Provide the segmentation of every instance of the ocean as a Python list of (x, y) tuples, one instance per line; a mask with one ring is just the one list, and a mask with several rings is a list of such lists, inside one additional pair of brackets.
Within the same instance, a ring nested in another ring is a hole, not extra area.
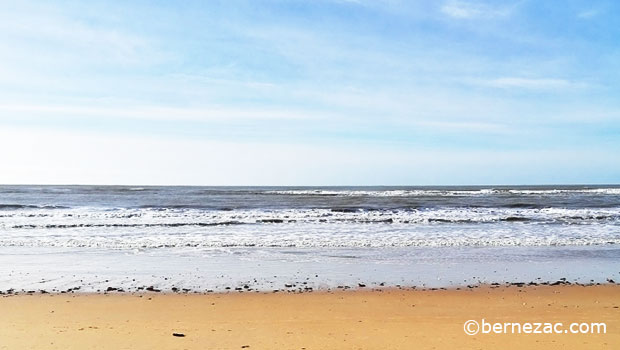
[(583, 282), (601, 282), (620, 278), (620, 186), (509, 186), (423, 187), (226, 187), (26, 186), (0, 186), (0, 290), (61, 290), (75, 287), (88, 291), (105, 290), (108, 286), (130, 290), (151, 285), (163, 290), (182, 287), (193, 291), (226, 290), (252, 285), (244, 290), (276, 290), (284, 285), (316, 289), (363, 285), (451, 286), (463, 284), (520, 281), (551, 281), (562, 278)]

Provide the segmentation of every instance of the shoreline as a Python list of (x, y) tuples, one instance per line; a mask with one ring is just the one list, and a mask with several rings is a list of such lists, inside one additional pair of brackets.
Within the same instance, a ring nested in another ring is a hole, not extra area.
[[(552, 286), (479, 286), (475, 288), (426, 290), (386, 288), (378, 291), (367, 288), (355, 290), (319, 291), (308, 293), (239, 293), (181, 294), (159, 293), (132, 294), (128, 293), (91, 294), (83, 293), (13, 295), (0, 298), (0, 310), (3, 314), (0, 324), (0, 349), (26, 348), (35, 349), (114, 349), (121, 348), (144, 349), (201, 349), (205, 348), (228, 349), (268, 349), (272, 348), (299, 349), (376, 349), (443, 348), (566, 349), (617, 348), (620, 344), (620, 284), (603, 284), (584, 287), (564, 284)], [(606, 334), (491, 334), (465, 335), (462, 324), (469, 319), (500, 322), (605, 322)]]
[(0, 297), (31, 295), (106, 295), (110, 294), (117, 295), (216, 295), (242, 294), (244, 293), (273, 294), (277, 293), (286, 294), (322, 293), (347, 292), (369, 292), (392, 291), (417, 291), (422, 292), (471, 290), (480, 288), (484, 289), (509, 288), (553, 287), (562, 286), (589, 287), (614, 286), (620, 286), (620, 282), (610, 279), (604, 283), (596, 282), (584, 283), (568, 281), (565, 277), (553, 282), (549, 281), (537, 282), (532, 281), (526, 282), (483, 283), (462, 285), (454, 285), (443, 287), (409, 286), (376, 284), (368, 285), (360, 283), (356, 286), (342, 285), (334, 287), (316, 289), (311, 287), (299, 286), (297, 284), (285, 285), (285, 288), (269, 290), (254, 289), (247, 285), (240, 287), (227, 287), (222, 290), (208, 290), (202, 291), (183, 288), (159, 289), (153, 286), (144, 286), (131, 290), (126, 290), (121, 287), (110, 287), (102, 291), (81, 291), (81, 287), (72, 287), (65, 290), (55, 290), (49, 291), (44, 289), (36, 290), (18, 290), (11, 288), (7, 290), (0, 290)]
[(496, 283), (574, 283), (587, 284), (620, 281), (620, 248), (614, 246), (596, 247), (470, 247), (364, 249), (336, 248), (327, 250), (283, 248), (260, 249), (238, 248), (226, 250), (166, 249), (133, 252), (125, 250), (86, 249), (31, 248), (0, 247), (0, 280), (0, 291), (14, 290), (23, 293), (30, 291), (63, 292), (102, 292), (119, 290), (136, 292), (150, 288), (162, 291), (216, 292), (257, 290), (266, 292), (294, 290), (301, 291), (354, 288), (364, 285), (368, 288), (399, 286), (423, 288), (447, 288)]

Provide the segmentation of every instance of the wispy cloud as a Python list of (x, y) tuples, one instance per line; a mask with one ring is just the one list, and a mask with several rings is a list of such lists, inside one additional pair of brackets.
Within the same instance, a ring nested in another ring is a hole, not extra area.
[(3, 51), (14, 54), (10, 48), (19, 50), (23, 53), (33, 54), (36, 49), (47, 48), (48, 52), (46, 59), (72, 60), (83, 59), (88, 56), (94, 63), (111, 62), (125, 64), (147, 63), (162, 57), (154, 49), (152, 43), (148, 38), (114, 28), (101, 27), (57, 13), (50, 12), (20, 12), (20, 16), (11, 16), (7, 13), (0, 15), (0, 29), (9, 41), (4, 41), (5, 47), (0, 46)]
[(516, 131), (510, 129), (509, 126), (498, 122), (473, 122), (469, 121), (465, 122), (460, 121), (441, 121), (437, 122), (429, 121), (425, 121), (417, 124), (420, 126), (434, 129), (454, 131), (462, 132), (463, 131), (479, 133), (505, 134)]
[(589, 10), (584, 10), (578, 13), (577, 16), (578, 18), (585, 19), (589, 19), (594, 17), (598, 15), (601, 12), (597, 9), (587, 9)]
[(245, 121), (288, 120), (296, 120), (311, 119), (315, 121), (329, 117), (334, 115), (326, 116), (301, 110), (271, 109), (265, 108), (240, 108), (216, 106), (196, 108), (187, 107), (145, 106), (119, 106), (91, 105), (87, 106), (71, 105), (0, 105), (0, 112), (11, 115), (15, 117), (33, 115), (50, 117), (55, 116), (74, 117), (85, 119), (96, 117), (140, 119), (144, 120), (199, 121), (205, 122), (214, 121), (222, 122)]
[(441, 12), (447, 16), (459, 19), (474, 19), (478, 18), (485, 19), (491, 19), (505, 17), (509, 16), (514, 8), (512, 7), (501, 7), (478, 2), (454, 1), (449, 1), (441, 7)]
[(523, 89), (542, 90), (559, 89), (582, 88), (587, 85), (583, 83), (579, 83), (564, 79), (544, 78), (533, 78), (511, 77), (503, 77), (494, 79), (481, 81), (481, 84), (493, 87), (502, 88), (516, 88)]

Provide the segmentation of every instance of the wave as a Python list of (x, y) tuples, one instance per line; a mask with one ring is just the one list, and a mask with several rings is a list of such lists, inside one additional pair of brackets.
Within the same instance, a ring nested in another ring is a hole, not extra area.
[(35, 205), (13, 204), (0, 204), (0, 210), (9, 210), (30, 209), (68, 209), (70, 208), (66, 206), (54, 205), (49, 205), (39, 206)]
[(620, 226), (620, 208), (592, 208), (584, 209), (548, 208), (524, 208), (520, 206), (512, 208), (440, 208), (418, 209), (370, 210), (349, 208), (319, 209), (281, 209), (267, 210), (251, 209), (237, 210), (157, 209), (150, 208), (109, 210), (87, 209), (68, 209), (3, 212), (0, 216), (0, 229), (10, 230), (39, 229), (122, 228), (185, 227), (203, 227), (236, 225), (313, 224), (379, 224), (412, 225), (471, 224), (519, 224), (577, 225), (592, 224), (603, 224)]
[(258, 192), (256, 194), (287, 195), (303, 196), (352, 197), (404, 197), (463, 196), (511, 195), (557, 195), (580, 194), (613, 195), (620, 195), (620, 188), (594, 188), (572, 189), (497, 189), (489, 188), (487, 189), (457, 190), (443, 190), (427, 189), (405, 190), (334, 190), (314, 189), (292, 190), (277, 190)]
[(145, 223), (125, 224), (121, 223), (99, 224), (90, 224), (86, 223), (80, 224), (53, 224), (35, 225), (33, 224), (17, 225), (12, 226), (13, 229), (32, 229), (36, 228), (47, 229), (60, 229), (83, 228), (122, 228), (141, 227), (145, 228), (152, 227), (176, 227), (193, 226), (200, 227), (217, 226), (240, 225), (247, 224), (241, 222), (231, 221), (226, 222), (189, 222), (167, 223)]
[(382, 237), (331, 237), (312, 236), (295, 238), (285, 237), (219, 237), (213, 238), (208, 237), (164, 236), (160, 237), (99, 237), (95, 238), (87, 237), (66, 237), (50, 239), (46, 238), (12, 239), (0, 238), (0, 247), (55, 247), (78, 248), (134, 249), (179, 248), (246, 248), (250, 247), (267, 248), (376, 248), (399, 247), (492, 247), (525, 246), (585, 246), (616, 245), (620, 244), (620, 237), (527, 237), (523, 238), (515, 237), (434, 237), (430, 238)]
[(50, 210), (20, 210), (0, 214), (0, 246), (93, 247), (116, 249), (130, 249), (175, 247), (375, 247), (444, 246), (531, 246), (620, 244), (620, 208), (571, 209), (563, 208), (454, 208), (441, 208), (400, 210), (262, 209), (238, 209), (227, 211), (190, 209), (172, 209), (162, 210), (145, 208), (108, 210), (79, 208)]

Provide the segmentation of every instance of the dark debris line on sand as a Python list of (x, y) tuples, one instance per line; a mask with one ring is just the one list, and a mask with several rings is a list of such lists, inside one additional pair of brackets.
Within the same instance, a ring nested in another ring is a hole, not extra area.
[(185, 337), (185, 334), (181, 333), (173, 333), (171, 334), (175, 337)]
[[(554, 281), (544, 281), (540, 278), (530, 282), (495, 282), (487, 283), (480, 281), (476, 284), (471, 284), (459, 286), (432, 288), (424, 285), (420, 286), (404, 286), (400, 284), (393, 285), (389, 285), (385, 282), (374, 282), (370, 283), (362, 282), (358, 282), (357, 286), (353, 285), (339, 285), (325, 289), (328, 293), (334, 290), (345, 290), (358, 288), (362, 289), (368, 287), (374, 290), (382, 290), (382, 287), (401, 289), (436, 290), (445, 290), (454, 287), (455, 290), (472, 289), (487, 285), (491, 288), (498, 288), (502, 286), (524, 287), (527, 286), (548, 286), (571, 285), (587, 287), (588, 286), (596, 286), (606, 284), (592, 280), (587, 283), (582, 283), (574, 281), (570, 281), (564, 277)], [(97, 293), (109, 294), (110, 293), (142, 293), (146, 292), (161, 293), (167, 292), (188, 294), (189, 293), (200, 294), (213, 293), (214, 289), (209, 289), (202, 291), (189, 288), (181, 288), (174, 286), (167, 290), (160, 289), (152, 285), (145, 285), (126, 289), (116, 286), (107, 286), (102, 289), (97, 289)], [(41, 289), (37, 290), (18, 290), (11, 288), (4, 290), (0, 290), (0, 296), (5, 297), (22, 294), (28, 295), (41, 294), (58, 294), (75, 293), (81, 290), (80, 285), (63, 290), (58, 290), (54, 288), (50, 290)], [(279, 292), (292, 293), (303, 293), (321, 289), (316, 289), (308, 285), (308, 277), (306, 281), (290, 282), (284, 283), (284, 288), (275, 288), (270, 291), (275, 293)], [(232, 287), (227, 286), (221, 290), (223, 293), (237, 292), (241, 293), (246, 292), (261, 292), (250, 280)], [(620, 285), (620, 282), (611, 278), (606, 278), (606, 283)]]

